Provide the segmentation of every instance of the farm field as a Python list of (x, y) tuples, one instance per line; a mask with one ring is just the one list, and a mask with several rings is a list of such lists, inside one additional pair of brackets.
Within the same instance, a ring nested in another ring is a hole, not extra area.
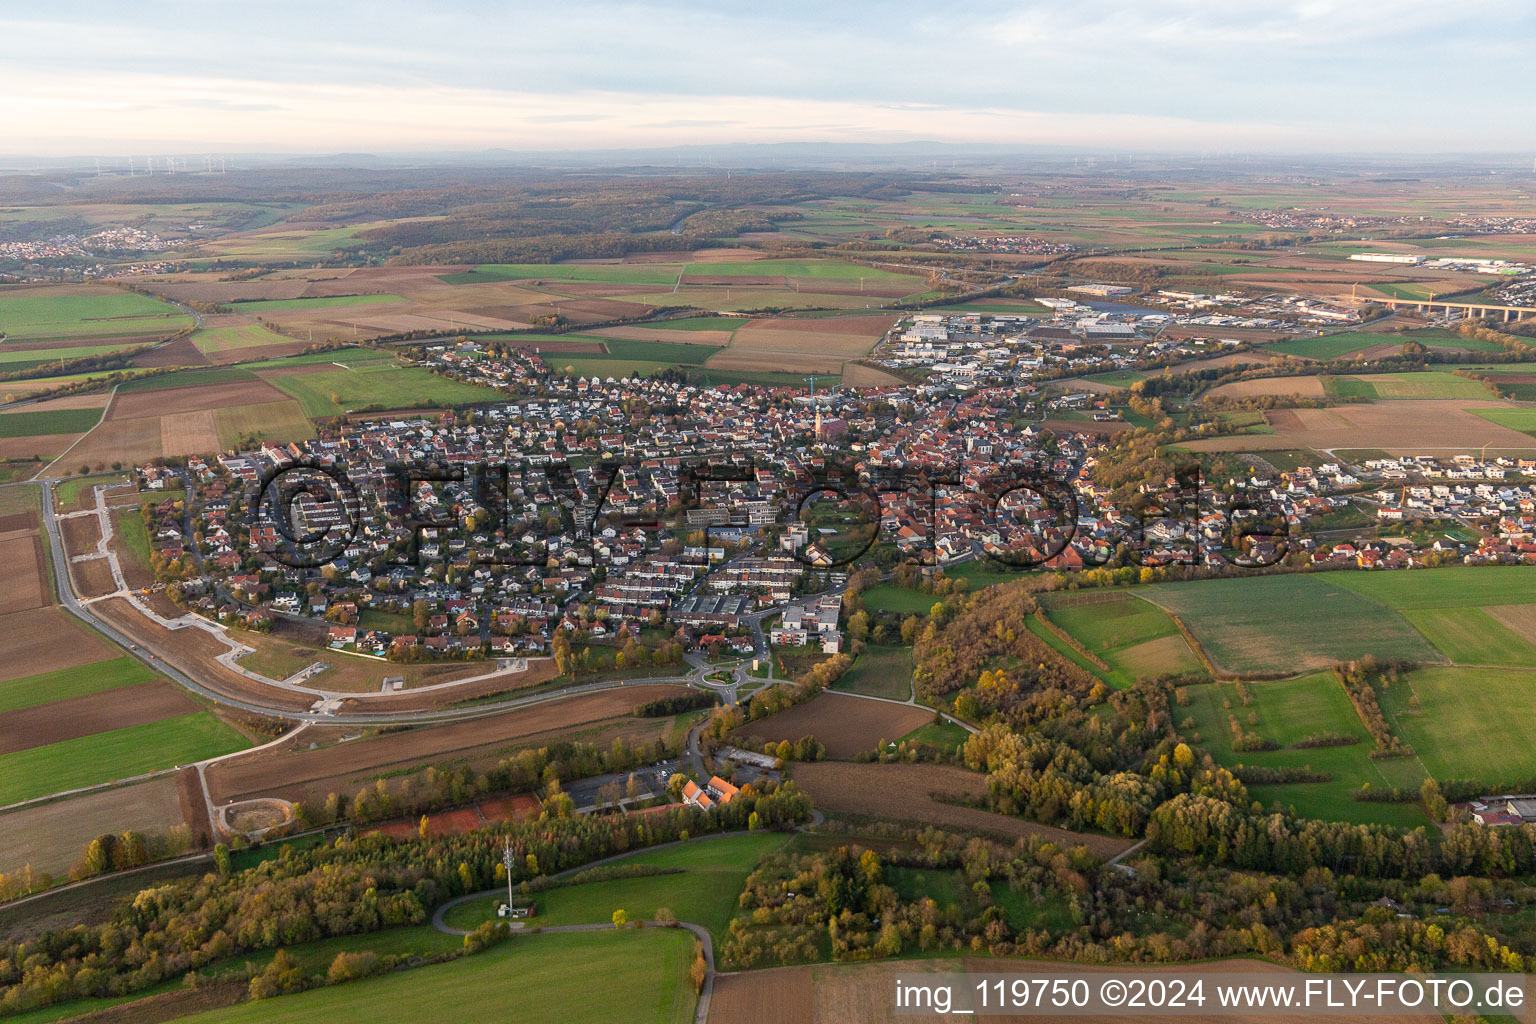
[[(1241, 435), (1189, 441), (1186, 446), (1195, 451), (1251, 451), (1312, 449), (1318, 451), (1375, 449), (1389, 453), (1423, 453), (1430, 448), (1438, 454), (1487, 451), (1490, 455), (1500, 452), (1528, 453), (1536, 450), (1536, 441), (1530, 435), (1494, 424), (1471, 409), (1514, 408), (1496, 400), (1483, 388), (1479, 397), (1451, 401), (1408, 398), (1322, 408), (1274, 409), (1266, 413), (1273, 435)], [(1461, 384), (1481, 388), (1476, 382), (1455, 378)]]
[(1320, 360), (1336, 359), (1391, 341), (1391, 336), (1352, 332), (1308, 338), (1295, 338), (1264, 347), (1266, 352)]
[(1051, 596), (1044, 601), (1048, 616), (1093, 654), (1101, 658), (1130, 681), (1143, 677), (1203, 672), (1202, 666), (1164, 610), (1128, 594), (1101, 595), (1090, 591), (1085, 594)]
[(1403, 399), (1436, 400), (1493, 398), (1487, 388), (1478, 381), (1458, 376), (1450, 372), (1426, 371), (1421, 372), (1334, 377), (1324, 381), (1325, 392), (1342, 397), (1356, 397), (1379, 400), (1398, 400)]
[(1494, 408), (1492, 409), (1472, 409), (1471, 412), (1500, 426), (1519, 431), (1536, 437), (1536, 408)]
[[(1372, 740), (1342, 686), (1330, 670), (1289, 680), (1246, 683), (1253, 704), (1244, 706), (1236, 684), (1214, 683), (1187, 687), (1189, 706), (1174, 709), (1176, 719), (1193, 718), (1193, 727), (1180, 730), (1188, 741), (1200, 746), (1226, 767), (1241, 765), (1278, 768), (1308, 768), (1333, 775), (1331, 781), (1249, 786), (1250, 793), (1267, 807), (1276, 802), (1306, 817), (1413, 827), (1427, 821), (1416, 804), (1353, 801), (1352, 794), (1363, 785), (1417, 789), (1425, 775), (1414, 758), (1371, 759)], [(1234, 752), (1229, 717), (1235, 717), (1243, 730), (1279, 744), (1280, 750)], [(1322, 732), (1357, 737), (1354, 745), (1292, 749), (1294, 744)]]
[(1372, 654), (1381, 659), (1436, 663), (1444, 659), (1405, 619), (1386, 605), (1347, 588), (1336, 579), (1346, 573), (1256, 577), (1175, 584), (1157, 584), (1139, 591), (1145, 598), (1180, 617), (1220, 670), (1237, 673), (1299, 673)]
[(370, 362), (305, 373), (263, 369), (261, 375), (283, 393), (297, 400), (305, 415), (311, 418), (329, 417), (364, 408), (383, 410), (438, 405), (447, 406), (496, 401), (500, 396), (499, 392), (434, 374), (422, 368), (390, 362)]
[(710, 369), (724, 371), (766, 371), (843, 372), (846, 362), (865, 356), (897, 319), (891, 315), (829, 319), (778, 318), (750, 320), (735, 332), (729, 345), (711, 356), (706, 365)]
[(624, 1021), (636, 1024), (690, 1024), (697, 1001), (687, 974), (694, 955), (693, 935), (679, 929), (645, 929), (641, 930), (524, 936), (461, 960), (179, 1018), (187, 1024), (327, 1024), (340, 1019), (429, 1020), (443, 1024), (480, 1024), (490, 1004), (516, 1005), (519, 1018), (555, 1024), (586, 1024), (591, 1021)]
[(1491, 567), (1458, 567), (1415, 570), (1407, 572), (1344, 572), (1330, 575), (1330, 579), (1347, 588), (1400, 610), (1415, 610), (1483, 607), (1501, 605), (1520, 605), (1536, 603), (1536, 570), (1528, 567)]
[[(614, 863), (621, 865), (646, 865), (667, 873), (563, 885), (536, 894), (538, 912), (531, 925), (541, 927), (610, 921), (614, 910), (623, 908), (631, 921), (651, 921), (659, 907), (670, 909), (678, 920), (704, 925), (720, 943), (747, 878), (761, 858), (784, 847), (792, 838), (785, 833), (765, 833), (703, 837), (682, 845), (637, 853)], [(469, 930), (494, 917), (495, 908), (504, 896), (457, 905), (445, 919), (450, 926)]]
[(791, 778), (811, 795), (817, 808), (831, 814), (845, 814), (900, 822), (905, 826), (928, 824), (1010, 840), (1035, 834), (1066, 848), (1082, 845), (1101, 858), (1111, 857), (1130, 846), (1131, 841), (1099, 834), (1074, 832), (947, 801), (950, 799), (977, 801), (986, 796), (986, 776), (949, 765), (892, 763), (821, 762), (793, 762), (788, 769)]
[(1492, 786), (1536, 777), (1536, 703), (1536, 672), (1475, 668), (1430, 667), (1417, 670), (1379, 694), (1382, 709), (1404, 740), (1413, 746), (1417, 758), (1435, 778), (1485, 779)]
[(879, 646), (871, 644), (856, 659), (852, 668), (833, 684), (831, 689), (907, 701), (912, 695), (912, 654), (910, 648), (897, 646)]
[(301, 297), (286, 299), (256, 300), (236, 300), (232, 304), (239, 313), (255, 315), (276, 311), (401, 302), (408, 301), (401, 296), (386, 293), (337, 296)]
[(858, 754), (875, 750), (881, 741), (893, 741), (932, 719), (932, 712), (926, 709), (823, 692), (810, 700), (780, 712), (746, 724), (734, 733), (735, 741), (759, 750), (764, 742), (794, 741), (812, 734), (826, 746), (827, 756), (834, 759), (849, 759)]
[(103, 832), (131, 830), (163, 834), (170, 828), (183, 823), (177, 777), (168, 775), (125, 787), (118, 787), (15, 810), (0, 814), (0, 872), (11, 872), (29, 864), (36, 871), (63, 875), (80, 859), (87, 844)]
[(280, 444), (311, 439), (315, 436), (315, 427), (304, 414), (302, 407), (296, 400), (242, 405), (213, 411), (213, 428), (217, 436), (219, 447), (225, 449), (244, 447), (239, 443), (246, 438)]
[(127, 655), (80, 666), (12, 679), (0, 683), (0, 713), (17, 710), (51, 702), (144, 683), (156, 678), (156, 674), (140, 661)]
[(201, 354), (212, 357), (258, 349), (270, 349), (276, 346), (295, 343), (293, 339), (286, 338), (267, 329), (259, 324), (249, 323), (205, 328), (196, 331), (190, 335), (190, 340)]
[(106, 782), (234, 751), (250, 745), (244, 738), (210, 712), (197, 712), (185, 716), (117, 729), (0, 755), (0, 805), (70, 789)]
[[(165, 301), (102, 285), (63, 286), (11, 289), (0, 293), (0, 330), (7, 349), (19, 348), (28, 343), (61, 339), (164, 336), (191, 325), (191, 317)], [(55, 351), (47, 353), (46, 359), (61, 358)]]
[(14, 412), (0, 413), (0, 438), (17, 438), (41, 435), (76, 434), (82, 433), (94, 427), (101, 416), (101, 406), (105, 405), (104, 395), (101, 404), (95, 407), (62, 408), (48, 403)]
[[(945, 956), (937, 958), (805, 965), (735, 973), (717, 978), (707, 1023), (770, 1022), (788, 1024), (827, 1024), (902, 1019), (895, 1003), (896, 979), (921, 984), (925, 974), (940, 972), (1040, 972), (1067, 979), (1080, 974), (1092, 982), (1093, 974), (1107, 968), (1064, 962)], [(1237, 973), (1273, 974), (1277, 982), (1297, 978), (1297, 973), (1260, 959), (1230, 959), (1201, 962), (1200, 970), (1213, 976)], [(1172, 1016), (1183, 1024), (1271, 1024), (1276, 1018), (1272, 1012), (1240, 1012), (1202, 1013), (1195, 1011)], [(1125, 978), (1134, 975), (1152, 982), (1159, 975), (1179, 970), (1181, 965), (1115, 964), (1115, 976)], [(1425, 1014), (1408, 1018), (1385, 1014), (1352, 1016), (1357, 1024), (1401, 1024), (1405, 1020), (1437, 1024), (1441, 1017)], [(1022, 1014), (995, 1019), (1061, 1024), (1094, 1019), (1090, 1016)], [(1157, 1016), (1118, 1016), (1101, 1020), (1156, 1021)], [(941, 1019), (972, 1020), (969, 1012)], [(958, 1011), (975, 1004), (961, 1004), (958, 991), (954, 1005)]]

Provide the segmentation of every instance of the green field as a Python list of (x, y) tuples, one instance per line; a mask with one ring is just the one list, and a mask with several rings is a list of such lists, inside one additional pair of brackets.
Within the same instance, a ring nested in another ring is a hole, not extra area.
[(569, 368), (575, 375), (583, 377), (620, 378), (631, 376), (643, 376), (677, 366), (699, 366), (722, 349), (715, 346), (670, 342), (604, 338), (592, 336), (571, 336), (601, 342), (607, 351), (607, 355), (550, 352), (539, 356), (552, 370), (563, 371)]
[(209, 712), (198, 712), (184, 716), (128, 727), (0, 755), (0, 805), (90, 785), (131, 777), (145, 772), (186, 764), (250, 746), (244, 737)]
[(118, 389), (120, 393), (159, 390), (171, 388), (254, 380), (258, 378), (248, 370), (237, 366), (226, 366), (177, 370), (169, 373), (136, 379), (122, 384)]
[(1536, 777), (1536, 720), (1531, 709), (1536, 706), (1536, 672), (1492, 669), (1431, 667), (1417, 670), (1378, 696), (1383, 710), (1404, 740), (1412, 745), (1418, 758), (1435, 778), (1482, 779), (1493, 785)]
[(1486, 408), (1467, 410), (1478, 416), (1498, 425), (1536, 436), (1536, 408)]
[[(160, 300), (126, 291), (98, 295), (78, 294), (70, 288), (57, 288), (42, 294), (9, 295), (0, 291), (0, 332), (9, 346), (28, 341), (94, 337), (169, 334), (191, 325), (192, 319), (176, 307)], [(50, 352), (49, 359), (61, 358)]]
[(851, 668), (832, 685), (832, 689), (906, 701), (912, 696), (912, 653), (910, 648), (897, 646), (881, 646), (870, 644), (858, 657)]
[(106, 355), (119, 350), (120, 345), (74, 346), (60, 348), (28, 349), (6, 344), (0, 347), (0, 370), (7, 372), (19, 371), (65, 360)]
[(1339, 358), (1394, 339), (1392, 335), (1370, 334), (1351, 332), (1306, 338), (1295, 338), (1265, 347), (1267, 351), (1313, 359), (1326, 360)]
[(356, 366), (299, 375), (270, 377), (270, 383), (299, 401), (304, 413), (311, 418), (325, 417), (365, 408), (400, 409), (432, 405), (449, 406), (496, 401), (501, 396), (497, 391), (434, 374), (427, 370), (390, 361), (365, 363)]
[(333, 1024), (341, 1020), (431, 1021), (435, 1024), (482, 1024), (488, 1017), (554, 1024), (587, 1024), (600, 1021), (633, 1024), (690, 1024), (697, 1001), (687, 974), (695, 952), (693, 935), (681, 930), (647, 929), (641, 930), (520, 936), (479, 954), (442, 964), (180, 1018), (188, 1024)]
[[(639, 852), (618, 862), (627, 865), (646, 865), (662, 869), (667, 873), (582, 883), (550, 889), (537, 895), (538, 913), (531, 924), (546, 926), (609, 922), (615, 909), (625, 909), (631, 921), (652, 919), (658, 907), (670, 908), (678, 920), (704, 925), (721, 942), (746, 878), (763, 856), (784, 847), (790, 837), (782, 833), (766, 832), (705, 838), (685, 844)], [(493, 917), (496, 904), (505, 900), (495, 897), (458, 905), (447, 915), (446, 924), (468, 930)]]
[(1089, 376), (1085, 380), (1118, 388), (1127, 388), (1133, 384), (1146, 379), (1146, 375), (1138, 371), (1132, 370), (1118, 370)]
[(702, 331), (734, 331), (748, 321), (744, 318), (736, 317), (689, 317), (680, 319), (671, 319), (638, 326), (669, 330)]
[(1328, 574), (1329, 581), (1400, 610), (1416, 610), (1450, 608), (1470, 608), (1503, 605), (1536, 603), (1536, 567), (1454, 567), (1400, 572), (1344, 572)]
[(1404, 616), (1452, 662), (1461, 665), (1504, 665), (1536, 668), (1536, 647), (1479, 608), (1442, 609), (1403, 611)]
[(0, 682), (0, 713), (73, 697), (151, 681), (156, 677), (152, 670), (136, 659), (125, 655), (104, 661)]
[[(1276, 802), (1304, 816), (1332, 820), (1414, 826), (1426, 821), (1417, 804), (1356, 802), (1351, 794), (1363, 785), (1417, 789), (1425, 774), (1413, 758), (1372, 759), (1372, 741), (1339, 681), (1330, 670), (1291, 680), (1246, 683), (1254, 702), (1244, 707), (1235, 685), (1220, 683), (1187, 687), (1190, 705), (1172, 710), (1184, 736), (1210, 753), (1222, 766), (1306, 767), (1333, 775), (1331, 781), (1249, 786), (1251, 795), (1267, 807)], [(1281, 750), (1233, 752), (1229, 716), (1236, 716), (1242, 728), (1281, 745)], [(1357, 736), (1355, 745), (1316, 748), (1288, 749), (1306, 736), (1327, 732)], [(1195, 720), (1192, 729), (1181, 726), (1187, 717)], [(1258, 724), (1250, 724), (1249, 714), (1255, 715)]]
[(1155, 585), (1137, 593), (1181, 617), (1219, 669), (1239, 673), (1302, 672), (1371, 654), (1381, 659), (1436, 663), (1444, 659), (1399, 613), (1342, 585), (1339, 578), (1361, 574), (1329, 573), (1323, 574), (1270, 576)]
[(8, 438), (85, 432), (95, 426), (102, 416), (102, 408), (82, 408), (36, 411), (23, 411), (0, 414), (0, 438)]
[(604, 282), (619, 284), (671, 285), (676, 282), (681, 268), (680, 264), (489, 264), (477, 266), (472, 271), (438, 276), (449, 284), (469, 284), (498, 281), (543, 279), (557, 281)]
[(314, 425), (306, 418), (300, 405), (292, 400), (221, 408), (214, 412), (215, 425), (221, 448), (238, 447), (243, 439), (255, 437), (265, 441), (280, 443), (308, 440), (316, 435)]
[(898, 738), (897, 743), (904, 742), (910, 744), (922, 744), (936, 747), (947, 752), (953, 752), (956, 747), (964, 743), (970, 734), (965, 728), (948, 721), (937, 723), (929, 723), (904, 736)]
[(284, 337), (256, 324), (234, 326), (196, 330), (190, 337), (199, 351), (206, 355), (220, 354), (224, 352), (292, 343), (294, 339)]
[(1479, 382), (1447, 372), (1428, 371), (1424, 372), (1328, 377), (1323, 378), (1325, 387), (1330, 395), (1378, 400), (1411, 399), (1489, 399), (1493, 397), (1487, 388)]
[(407, 301), (403, 296), (387, 293), (373, 295), (357, 295), (267, 300), (242, 300), (230, 303), (239, 313), (258, 314), (276, 311), (401, 302)]
[(928, 614), (934, 604), (942, 600), (940, 597), (911, 589), (887, 584), (879, 584), (861, 592), (861, 596), (866, 606), (873, 611), (894, 612), (924, 615)]
[(1074, 595), (1053, 595), (1044, 601), (1050, 619), (1071, 635), (1089, 651), (1106, 662), (1123, 677), (1125, 686), (1141, 677), (1154, 677), (1168, 674), (1201, 673), (1203, 668), (1164, 609), (1127, 594), (1095, 593)]

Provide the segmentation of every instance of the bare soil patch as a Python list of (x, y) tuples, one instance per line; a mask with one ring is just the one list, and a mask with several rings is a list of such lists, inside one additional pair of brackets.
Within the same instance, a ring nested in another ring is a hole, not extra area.
[(815, 735), (827, 748), (827, 755), (833, 758), (849, 758), (875, 750), (881, 741), (894, 741), (933, 719), (933, 712), (916, 707), (825, 692), (804, 703), (745, 725), (734, 734), (738, 742), (745, 744), (752, 740), (752, 749), (760, 749), (764, 742), (795, 741), (807, 735)]
[(213, 410), (171, 414), (160, 418), (162, 449), (167, 456), (181, 456), (216, 453), (220, 450)]
[(0, 680), (8, 680), (61, 669), (76, 667), (116, 656), (118, 651), (67, 613), (55, 607), (41, 607), (0, 615)]
[(954, 803), (947, 799), (978, 801), (986, 795), (986, 776), (947, 765), (814, 762), (792, 764), (789, 775), (812, 796), (816, 806), (822, 810), (869, 816), (911, 824), (926, 824), (1012, 839), (1035, 834), (1066, 847), (1083, 845), (1101, 858), (1109, 858), (1132, 845), (1130, 840), (1065, 830)]
[(11, 460), (21, 460), (39, 457), (46, 459), (55, 458), (69, 448), (82, 435), (71, 433), (61, 434), (38, 435), (10, 438), (0, 438), (0, 459)]
[(101, 538), (99, 519), (93, 515), (63, 520), (61, 524), (62, 535), (67, 553), (71, 555), (78, 555), (94, 552)]
[(54, 476), (82, 465), (104, 468), (112, 463), (141, 464), (163, 456), (159, 416), (146, 416), (135, 419), (106, 420), (86, 435), (70, 453), (65, 465), (54, 468)]
[(1097, 422), (1089, 420), (1069, 420), (1047, 419), (1040, 423), (1041, 428), (1057, 433), (1078, 433), (1099, 436), (1112, 435), (1132, 428), (1130, 424), (1122, 421), (1108, 422)]
[(1210, 393), (1214, 395), (1237, 397), (1270, 396), (1292, 395), (1321, 398), (1325, 395), (1321, 381), (1315, 376), (1297, 376), (1256, 379), (1230, 382), (1213, 389)]
[(0, 714), (0, 755), (121, 728), (149, 723), (196, 712), (200, 707), (177, 687), (167, 681), (154, 681), (100, 693), (77, 696)]
[(42, 607), (52, 602), (45, 584), (45, 566), (40, 537), (35, 531), (23, 530), (0, 535), (0, 564), (6, 567), (6, 586), (0, 589), (0, 614)]
[(101, 596), (114, 592), (118, 587), (112, 575), (109, 563), (104, 557), (71, 563), (69, 569), (76, 592), (83, 597), (88, 598)]
[[(1132, 974), (1153, 976), (1192, 969), (1190, 964), (1133, 964), (1087, 965), (1078, 963), (967, 957), (960, 964), (950, 960), (906, 960), (809, 965), (717, 975), (710, 1005), (709, 1024), (865, 1024), (899, 1019), (895, 1002), (896, 978), (920, 984), (924, 974), (958, 971), (977, 973), (1010, 971), (1051, 976), (1087, 975), (1097, 971), (1123, 977)], [(1278, 1020), (1301, 1020), (1268, 1013), (1195, 1013), (1168, 1016), (1120, 1014), (1100, 1019), (1126, 1024), (1151, 1024), (1172, 1019), (1199, 1024), (1266, 1024)], [(1235, 959), (1198, 963), (1200, 974), (1254, 973), (1295, 976), (1290, 969), (1261, 960)], [(1078, 1024), (1091, 1018), (1080, 1015), (1035, 1013), (991, 1016), (988, 1020), (1017, 1024)], [(1421, 1014), (1406, 1018), (1381, 1014), (1350, 1018), (1372, 1024), (1384, 1024), (1403, 1019), (1430, 1021), (1442, 1019), (1436, 1014)], [(944, 1019), (971, 1019), (957, 1016)]]
[(131, 363), (135, 368), (152, 368), (168, 366), (196, 366), (207, 365), (209, 360), (196, 346), (190, 337), (184, 337), (136, 356)]

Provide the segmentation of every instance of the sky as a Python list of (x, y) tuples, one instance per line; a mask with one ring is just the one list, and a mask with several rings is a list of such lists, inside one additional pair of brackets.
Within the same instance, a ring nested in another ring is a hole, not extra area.
[(596, 149), (787, 142), (946, 142), (1136, 151), (1277, 152), (1536, 153), (1536, 75), (1531, 72), (1536, 5), (1517, 0), (1072, 0), (1048, 3), (937, 2), (616, 3), (557, 0), (543, 4), (318, 0), (72, 2), (8, 0), (0, 9), (0, 154), (35, 156), (250, 152), (306, 153)]

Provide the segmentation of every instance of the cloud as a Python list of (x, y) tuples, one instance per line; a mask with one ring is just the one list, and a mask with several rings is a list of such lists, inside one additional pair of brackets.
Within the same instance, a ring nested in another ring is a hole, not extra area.
[[(601, 148), (674, 142), (803, 141), (832, 136), (1133, 147), (1447, 149), (1444, 124), (1455, 124), (1455, 146), (1536, 147), (1535, 86), (1526, 66), (1536, 10), (1485, 0), (1163, 0), (973, 1), (961, 8), (895, 0), (877, 6), (786, 0), (772, 8), (738, 9), (677, 2), (455, 3), (426, 6), (397, 2), (269, 3), (199, 9), (153, 0), (127, 7), (82, 0), (62, 22), (54, 5), (14, 0), (0, 16), (0, 151), (63, 145), (63, 139), (184, 139), (195, 149), (234, 133), (276, 148), (412, 148), (490, 144)], [(114, 124), (103, 111), (147, 107)]]

